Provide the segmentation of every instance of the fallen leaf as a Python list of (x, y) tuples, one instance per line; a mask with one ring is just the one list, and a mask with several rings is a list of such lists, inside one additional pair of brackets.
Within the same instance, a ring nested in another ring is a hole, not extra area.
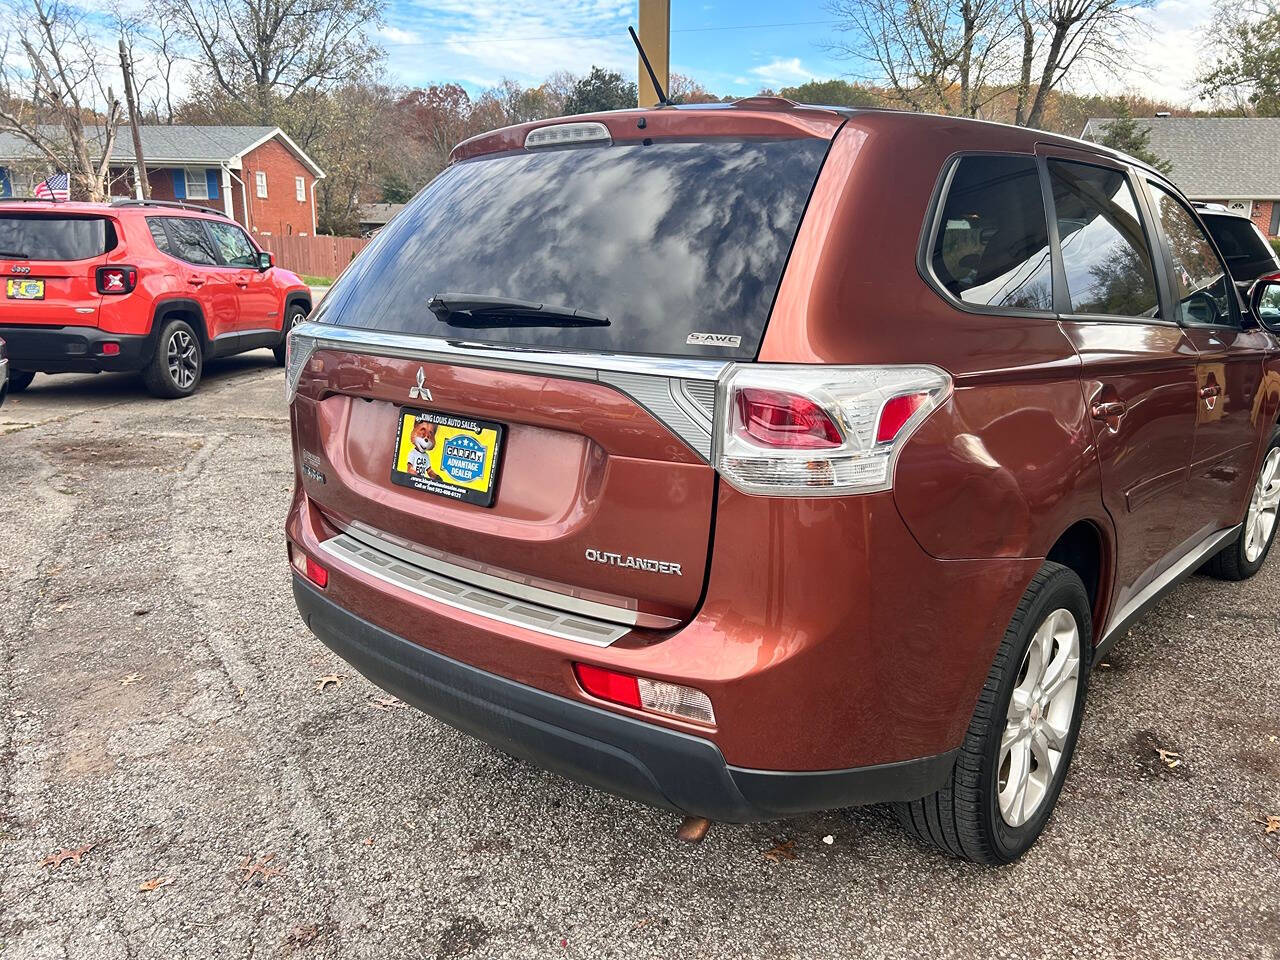
[(120, 685), (131, 685), (137, 682), (141, 677), (141, 675), (137, 673), (132, 673), (120, 680)]
[(783, 860), (793, 860), (797, 859), (797, 855), (793, 851), (795, 840), (775, 840), (775, 845), (770, 849), (764, 852), (764, 857), (772, 862), (777, 863)]
[(132, 612), (136, 616), (145, 616), (150, 613), (150, 609), (141, 607), (136, 609)]
[(55, 870), (59, 868), (63, 862), (69, 859), (76, 865), (81, 864), (81, 858), (94, 848), (95, 843), (90, 843), (78, 848), (59, 850), (40, 861), (39, 866), (50, 867)]
[(170, 876), (165, 876), (146, 881), (139, 885), (138, 890), (145, 893), (154, 891), (172, 883), (174, 878)]
[(342, 676), (333, 674), (317, 677), (316, 676), (315, 681), (318, 685), (317, 689), (322, 692), (330, 685), (340, 687), (344, 679)]
[(367, 702), (369, 706), (380, 711), (386, 711), (403, 705), (402, 701), (395, 697), (374, 697)]
[(1264, 834), (1270, 834), (1280, 832), (1280, 815), (1268, 815), (1265, 821), (1258, 821), (1256, 822), (1264, 824)]
[(1171, 769), (1181, 765), (1182, 761), (1178, 752), (1163, 749), (1158, 747), (1153, 749), (1158, 754), (1160, 761), (1164, 763)]
[(253, 863), (252, 857), (246, 856), (238, 869), (244, 872), (241, 883), (247, 883), (256, 874), (260, 876), (265, 880), (283, 874), (283, 870), (270, 864), (275, 857), (274, 852), (257, 863)]

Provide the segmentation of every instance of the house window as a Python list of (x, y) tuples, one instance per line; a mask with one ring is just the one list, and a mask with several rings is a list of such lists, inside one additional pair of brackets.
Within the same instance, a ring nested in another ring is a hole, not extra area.
[(296, 199), (300, 202), (306, 202), (306, 186), (304, 177), (296, 175), (295, 180)]
[(203, 169), (187, 168), (183, 171), (186, 187), (186, 198), (194, 200), (208, 200), (209, 196), (206, 175)]
[(256, 196), (259, 198), (268, 198), (267, 177), (266, 172), (260, 170), (255, 173)]

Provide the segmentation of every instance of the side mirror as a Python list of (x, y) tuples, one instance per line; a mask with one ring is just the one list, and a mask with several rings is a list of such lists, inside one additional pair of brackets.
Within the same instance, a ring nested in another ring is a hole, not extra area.
[(263, 251), (258, 253), (258, 270), (263, 273), (274, 266), (274, 256), (269, 252)]
[(1254, 315), (1265, 328), (1274, 332), (1280, 332), (1280, 274), (1270, 274), (1259, 278), (1251, 287), (1249, 293), (1249, 305)]

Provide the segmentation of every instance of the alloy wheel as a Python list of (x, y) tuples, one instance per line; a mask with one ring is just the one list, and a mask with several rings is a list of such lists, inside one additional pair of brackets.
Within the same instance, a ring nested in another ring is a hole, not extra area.
[(1269, 544), (1277, 523), (1277, 512), (1280, 507), (1280, 446), (1269, 450), (1264, 460), (1246, 517), (1244, 534), (1245, 540), (1244, 549), (1246, 560), (1251, 563), (1256, 562)]
[(1061, 763), (1074, 716), (1080, 671), (1081, 644), (1079, 627), (1073, 614), (1060, 607), (1048, 615), (1034, 634), (1023, 660), (1007, 711), (1007, 720), (998, 755), (998, 802), (1002, 818), (1011, 827), (1021, 827), (1037, 812), (1050, 792)]
[(199, 360), (195, 340), (187, 331), (179, 329), (173, 332), (169, 339), (166, 350), (169, 373), (175, 385), (184, 390), (191, 388), (196, 380), (199, 367)]

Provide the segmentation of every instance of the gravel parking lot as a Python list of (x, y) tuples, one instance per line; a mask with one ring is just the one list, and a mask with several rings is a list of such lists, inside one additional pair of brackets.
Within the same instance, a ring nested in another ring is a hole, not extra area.
[(41, 378), (0, 411), (0, 958), (441, 957), (1111, 957), (1280, 957), (1280, 828), (1267, 835), (1266, 818), (1280, 814), (1280, 557), (1245, 585), (1194, 578), (1123, 639), (1095, 679), (1076, 763), (1046, 837), (1020, 864), (996, 871), (967, 866), (917, 846), (880, 810), (852, 810), (757, 826), (716, 825), (697, 848), (675, 840), (676, 818), (545, 774), (386, 698), (308, 635), (293, 608), (281, 529), (292, 479), (281, 374), (265, 351), (211, 364), (201, 391), (188, 401), (152, 401), (131, 376)]

